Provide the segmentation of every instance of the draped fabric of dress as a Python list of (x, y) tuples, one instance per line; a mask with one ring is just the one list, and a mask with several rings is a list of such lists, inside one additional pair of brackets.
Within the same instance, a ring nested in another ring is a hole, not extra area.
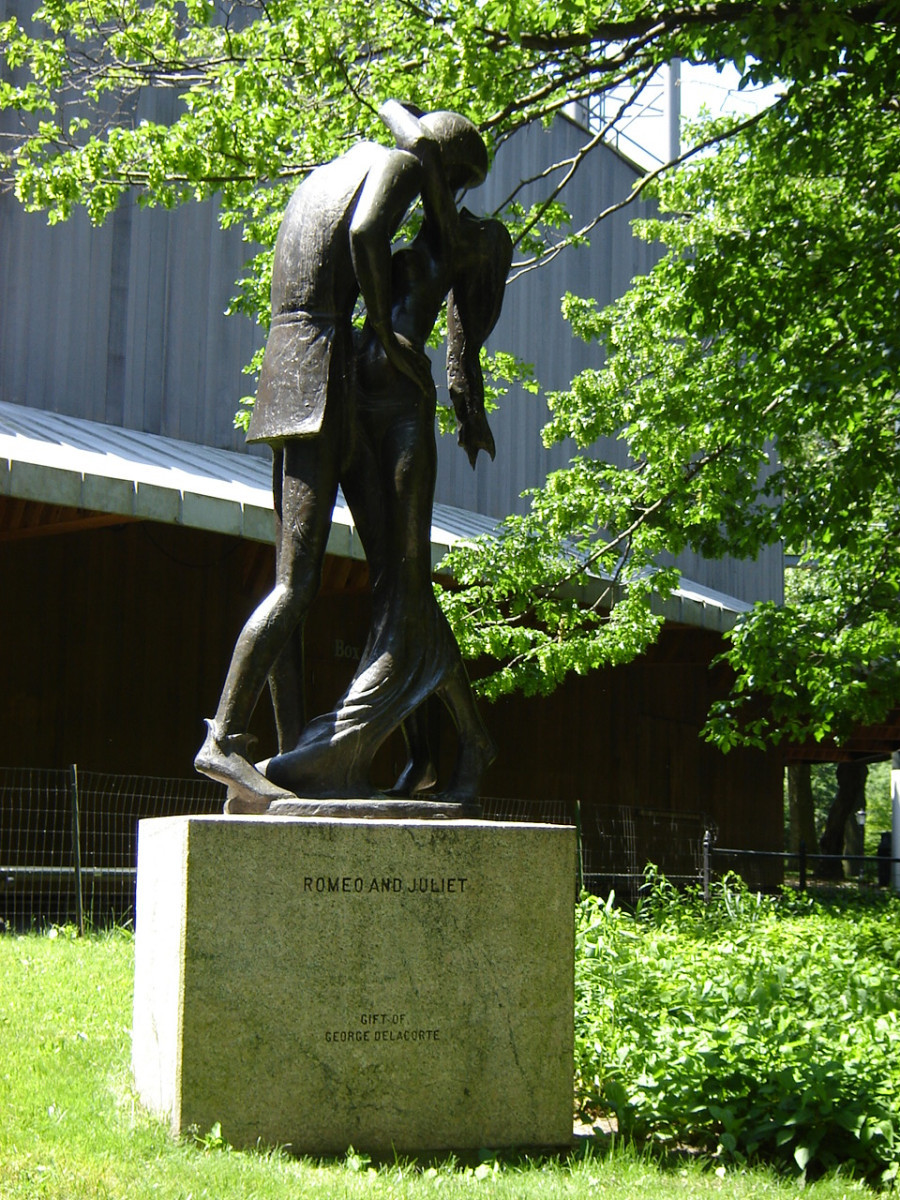
[(434, 405), (384, 360), (373, 364), (364, 351), (358, 355), (357, 390), (352, 407), (356, 446), (351, 468), (341, 480), (366, 552), (372, 580), (372, 619), (369, 636), (352, 682), (333, 710), (310, 721), (290, 759), (292, 785), (299, 793), (356, 797), (371, 794), (367, 773), (375, 753), (387, 736), (436, 692), (452, 672), (464, 669), (456, 641), (436, 600), (431, 582), (430, 527), (436, 468)]

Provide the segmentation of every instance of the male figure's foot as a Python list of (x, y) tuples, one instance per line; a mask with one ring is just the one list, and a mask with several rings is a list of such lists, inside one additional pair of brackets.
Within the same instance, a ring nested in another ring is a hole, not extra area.
[(258, 814), (266, 812), (270, 803), (276, 800), (291, 799), (293, 794), (274, 784), (250, 762), (250, 747), (257, 740), (249, 734), (220, 734), (215, 721), (206, 718), (207, 736), (194, 761), (196, 769), (226, 786), (228, 790), (224, 811), (231, 814)]
[(432, 790), (437, 782), (437, 772), (430, 757), (423, 761), (419, 761), (414, 757), (411, 757), (393, 786), (388, 792), (389, 796), (400, 798), (410, 798)]
[(461, 733), (457, 760), (453, 775), (447, 787), (435, 798), (440, 800), (474, 806), (479, 797), (481, 780), (484, 773), (496, 758), (496, 746), (485, 732), (481, 731), (475, 735), (465, 739)]

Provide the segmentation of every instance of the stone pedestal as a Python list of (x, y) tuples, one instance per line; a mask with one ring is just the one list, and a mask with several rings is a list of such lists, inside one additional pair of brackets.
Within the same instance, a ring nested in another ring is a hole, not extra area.
[(174, 1132), (207, 1131), (217, 1122), (232, 1145), (286, 1145), (296, 1154), (342, 1154), (349, 1146), (375, 1153), (566, 1144), (572, 1136), (574, 833), (569, 827), (462, 821), (253, 818), (225, 816), (142, 820), (139, 837), (133, 1060), (137, 1090), (148, 1108), (168, 1118)]

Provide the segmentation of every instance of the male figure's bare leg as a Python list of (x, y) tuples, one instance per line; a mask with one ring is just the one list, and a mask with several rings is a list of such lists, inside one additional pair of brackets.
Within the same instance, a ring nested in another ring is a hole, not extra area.
[(305, 723), (303, 628), (299, 626), (291, 636), (279, 656), (268, 678), (277, 733), (279, 753), (283, 753), (295, 746), (300, 737)]
[(280, 537), (276, 555), (276, 585), (246, 622), (237, 640), (215, 717), (207, 723), (208, 735), (195, 760), (196, 769), (229, 786), (229, 811), (263, 812), (273, 800), (288, 798), (292, 795), (266, 778), (251, 762), (247, 728), (265, 681), (293, 636), (300, 636), (303, 620), (318, 587), (336, 491), (338, 448), (335, 442), (328, 443), (324, 433), (318, 439), (289, 441), (275, 459), (275, 495)]
[[(290, 636), (278, 656), (268, 678), (280, 753), (294, 746), (299, 739), (305, 720), (303, 628), (299, 625)], [(283, 487), (284, 481), (283, 450), (275, 452), (279, 468), (273, 472), (273, 489), (275, 524), (276, 577), (283, 548)]]

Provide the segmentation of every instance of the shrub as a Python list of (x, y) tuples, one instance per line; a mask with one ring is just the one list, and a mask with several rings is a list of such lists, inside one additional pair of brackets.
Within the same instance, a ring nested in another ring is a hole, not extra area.
[(736, 1159), (762, 1157), (807, 1173), (850, 1162), (867, 1175), (894, 1178), (900, 1154), (900, 903), (894, 898), (875, 905), (829, 906), (788, 894), (776, 899), (752, 895), (734, 878), (724, 880), (707, 906), (696, 893), (681, 895), (651, 870), (642, 902), (632, 915), (590, 896), (579, 904), (576, 949), (576, 1100), (583, 1113), (615, 1112), (622, 1132), (690, 1143)]

